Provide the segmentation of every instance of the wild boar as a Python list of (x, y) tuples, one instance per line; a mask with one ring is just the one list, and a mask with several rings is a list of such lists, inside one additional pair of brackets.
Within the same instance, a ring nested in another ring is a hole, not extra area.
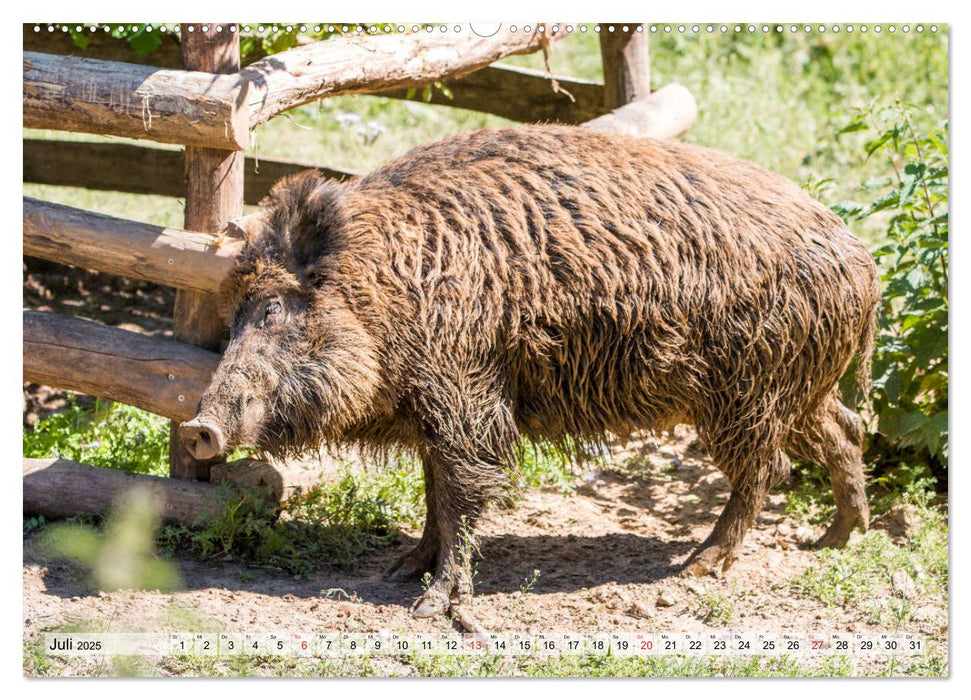
[(463, 134), (422, 146), (367, 175), (337, 184), (312, 171), (281, 181), (267, 197), (223, 292), (232, 339), (193, 420), (180, 427), (185, 444), (198, 459), (209, 458), (245, 442), (275, 455), (292, 455), (323, 444), (346, 443), (410, 451), (422, 459), (428, 514), (421, 541), (388, 572), (399, 579), (433, 573), (432, 583), (412, 609), (418, 618), (456, 609), (470, 596), (467, 564), (458, 554), (463, 524), (473, 525), (487, 502), (503, 488), (521, 439), (583, 446), (616, 435), (693, 423), (716, 466), (730, 479), (731, 495), (711, 534), (686, 561), (684, 573), (697, 576), (728, 565), (774, 484), (789, 474), (789, 453), (827, 468), (839, 510), (819, 544), (838, 547), (869, 522), (861, 455), (862, 423), (841, 401), (836, 386), (854, 359), (864, 384), (869, 372), (879, 286), (873, 259), (836, 216), (781, 176), (719, 152), (683, 143), (612, 136), (579, 127), (533, 126)]

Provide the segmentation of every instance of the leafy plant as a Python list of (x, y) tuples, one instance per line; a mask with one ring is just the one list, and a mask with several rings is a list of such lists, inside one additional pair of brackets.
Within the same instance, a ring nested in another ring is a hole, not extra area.
[(92, 410), (84, 409), (73, 395), (69, 395), (68, 409), (39, 420), (31, 430), (25, 430), (23, 434), (23, 456), (37, 458), (63, 458), (94, 465), (159, 476), (165, 476), (168, 471), (168, 420), (150, 413), (127, 405), (97, 400)]
[(868, 139), (863, 146), (867, 158), (879, 156), (886, 160), (890, 175), (867, 180), (862, 186), (874, 197), (868, 205), (845, 201), (833, 209), (849, 222), (879, 216), (886, 229), (886, 242), (874, 252), (884, 286), (876, 350), (873, 363), (873, 403), (880, 433), (890, 444), (945, 463), (948, 455), (948, 167), (947, 122), (922, 134), (916, 128), (909, 110), (900, 104), (891, 107), (863, 109), (840, 133), (864, 132)]

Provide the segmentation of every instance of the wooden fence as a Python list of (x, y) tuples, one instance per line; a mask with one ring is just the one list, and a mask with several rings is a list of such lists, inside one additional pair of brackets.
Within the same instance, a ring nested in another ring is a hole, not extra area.
[[(325, 97), (354, 93), (380, 94), (400, 99), (420, 99), (412, 89), (441, 81), (450, 90), (433, 92), (432, 103), (487, 112), (519, 121), (554, 121), (659, 138), (677, 136), (693, 123), (696, 109), (691, 93), (676, 84), (650, 91), (647, 35), (634, 24), (601, 26), (600, 41), (605, 80), (599, 83), (494, 63), (507, 56), (546, 50), (568, 34), (561, 25), (543, 25), (545, 32), (501, 31), (487, 38), (466, 32), (339, 36), (240, 64), (238, 25), (181, 25), (180, 39), (166, 34), (152, 66), (118, 51), (118, 42), (97, 35), (84, 53), (60, 35), (35, 34), (25, 25), (23, 71), (24, 127), (128, 137), (184, 146), (184, 150), (110, 143), (24, 140), (24, 182), (185, 197), (184, 231), (106, 216), (24, 197), (24, 254), (34, 257), (175, 287), (177, 294), (173, 319), (175, 339), (154, 338), (88, 321), (35, 311), (24, 311), (23, 379), (124, 402), (172, 419), (170, 476), (194, 480), (233, 480), (265, 485), (278, 497), (287, 492), (278, 474), (265, 464), (218, 465), (194, 460), (180, 443), (174, 426), (191, 416), (215, 366), (223, 330), (215, 310), (215, 293), (239, 250), (240, 240), (225, 234), (229, 222), (241, 215), (244, 203), (257, 203), (278, 178), (313, 166), (334, 179), (355, 174), (321, 165), (260, 158), (258, 171), (244, 155), (253, 128), (290, 109)], [(25, 511), (63, 514), (51, 506), (53, 493), (82, 478), (98, 485), (85, 491), (84, 510), (107, 506), (111, 495), (134, 477), (61, 460), (24, 460)], [(170, 519), (187, 522), (203, 511), (192, 504), (209, 502), (179, 488), (152, 488), (181, 505), (167, 509)]]

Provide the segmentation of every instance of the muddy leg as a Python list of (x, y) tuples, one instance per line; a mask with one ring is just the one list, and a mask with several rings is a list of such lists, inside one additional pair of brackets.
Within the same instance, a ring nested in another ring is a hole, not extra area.
[(481, 631), (481, 627), (473, 620), (468, 608), (472, 597), (471, 558), (476, 549), (473, 533), (474, 525), (487, 499), (487, 491), (477, 485), (483, 483), (482, 472), (496, 470), (493, 481), (502, 475), (498, 468), (468, 460), (447, 461), (435, 457), (427, 459), (435, 486), (433, 496), (437, 530), (436, 571), (429, 586), (412, 607), (412, 615), (421, 618), (451, 612), (465, 628), (471, 631)]
[(732, 478), (733, 486), (730, 497), (712, 532), (690, 557), (681, 572), (682, 576), (701, 576), (713, 572), (721, 562), (723, 571), (727, 570), (737, 558), (736, 552), (748, 530), (763, 506), (771, 483), (781, 474), (788, 471), (788, 458), (778, 451), (765, 456), (756, 456), (750, 461), (749, 466)]
[(858, 526), (865, 532), (869, 523), (869, 510), (865, 492), (865, 480), (862, 455), (863, 439), (863, 428), (859, 417), (843, 405), (834, 393), (824, 401), (817, 410), (805, 418), (790, 435), (788, 447), (799, 457), (827, 468), (837, 506), (836, 518), (816, 545), (820, 547), (841, 547), (846, 544), (853, 529)]
[(423, 460), (423, 468), (425, 488), (426, 516), (423, 532), (418, 544), (399, 558), (384, 574), (387, 580), (400, 581), (421, 579), (425, 573), (433, 570), (437, 562), (440, 547), (439, 536), (439, 530), (435, 500), (435, 484), (433, 472), (427, 465), (427, 460)]

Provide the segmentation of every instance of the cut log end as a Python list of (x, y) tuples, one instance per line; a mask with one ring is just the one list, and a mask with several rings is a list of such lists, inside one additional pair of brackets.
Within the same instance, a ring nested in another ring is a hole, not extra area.
[(585, 127), (607, 132), (620, 133), (640, 138), (653, 138), (662, 139), (675, 137), (687, 131), (695, 121), (697, 114), (697, 104), (691, 92), (680, 84), (672, 83), (656, 91), (649, 96), (623, 106), (605, 115), (584, 123)]

